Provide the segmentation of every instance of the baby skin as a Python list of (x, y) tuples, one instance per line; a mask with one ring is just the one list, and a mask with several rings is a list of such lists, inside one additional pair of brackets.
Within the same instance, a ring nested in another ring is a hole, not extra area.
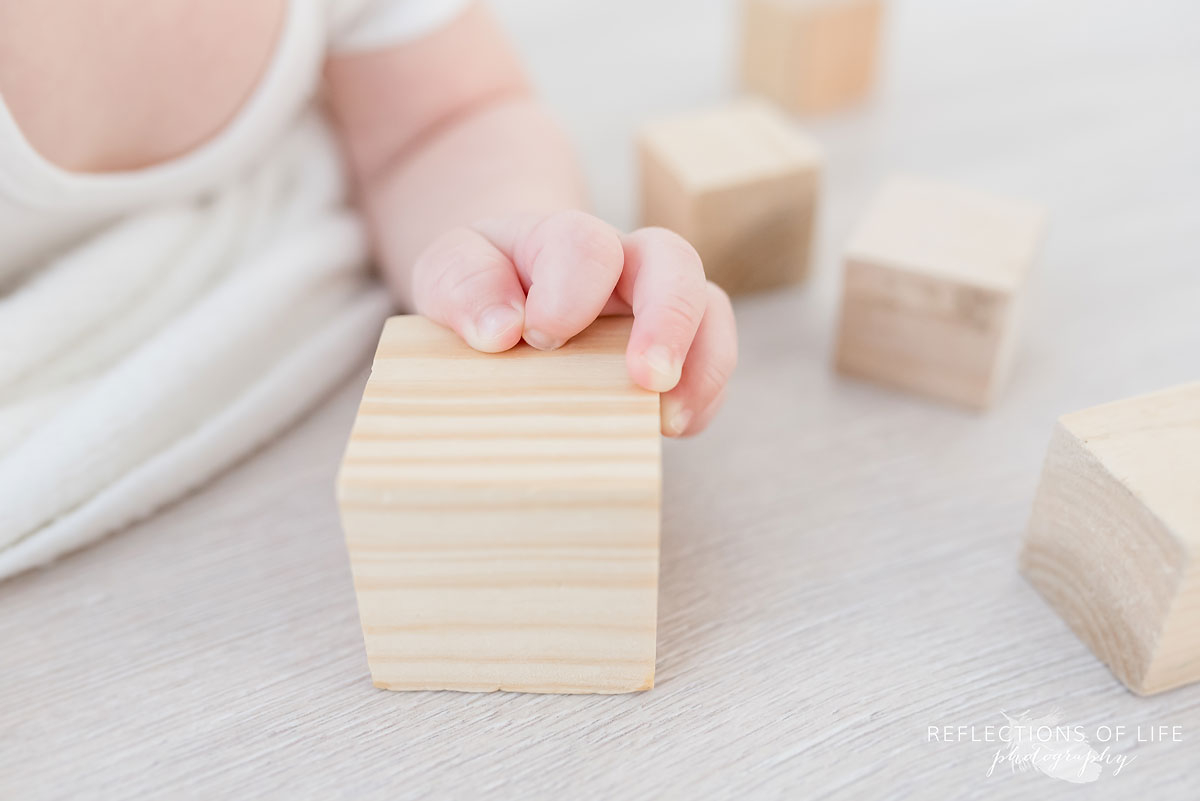
[[(534, 97), (515, 53), (486, 9), (476, 5), (439, 30), (419, 40), (382, 50), (330, 56), (325, 66), (324, 98), (345, 154), (358, 205), (368, 224), (374, 257), (398, 307), (417, 311), (452, 329), (478, 351), (501, 352), (523, 340), (537, 349), (556, 349), (601, 315), (632, 314), (634, 321), (626, 359), (633, 382), (662, 394), (662, 431), (672, 437), (701, 431), (716, 413), (737, 358), (735, 321), (728, 297), (705, 277), (699, 256), (685, 240), (666, 229), (644, 228), (625, 235), (588, 212), (578, 165), (563, 134)], [(284, 17), (286, 0), (156, 0), (151, 15), (144, 0), (0, 2), (0, 92), (26, 138), (43, 157), (67, 169), (88, 173), (135, 169), (181, 156), (217, 134), (252, 93), (269, 59)]]

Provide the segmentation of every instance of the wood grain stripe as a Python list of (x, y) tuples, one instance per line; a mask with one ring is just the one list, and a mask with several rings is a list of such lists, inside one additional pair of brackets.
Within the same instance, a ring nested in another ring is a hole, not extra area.
[(658, 397), (631, 383), (624, 357), (630, 320), (604, 318), (557, 352), (543, 353), (524, 346), (497, 355), (475, 353), (452, 333), (420, 318), (402, 317), (388, 321), (338, 475), (338, 496), (370, 667), (375, 684), (393, 689), (527, 690), (541, 692), (631, 692), (653, 684), (661, 469)]

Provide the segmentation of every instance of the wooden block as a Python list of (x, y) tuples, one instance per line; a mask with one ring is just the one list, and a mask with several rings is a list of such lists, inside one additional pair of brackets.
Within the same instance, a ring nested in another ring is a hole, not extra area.
[(807, 274), (822, 160), (818, 145), (797, 130), (772, 107), (760, 101), (742, 101), (731, 105), (657, 121), (645, 127), (639, 141), (643, 224), (667, 227), (686, 237), (698, 250), (709, 278), (732, 294), (773, 288), (801, 281)]
[(649, 689), (654, 681), (661, 461), (659, 398), (631, 383), (624, 358), (630, 327), (629, 318), (602, 318), (560, 350), (542, 353), (523, 344), (503, 354), (475, 353), (453, 333), (419, 316), (400, 316), (387, 321), (338, 477), (338, 496), (371, 673), (376, 686), (396, 690), (436, 689), (570, 693), (618, 693)]
[(881, 0), (743, 0), (743, 24), (741, 62), (743, 83), (750, 90), (770, 97), (794, 112), (820, 112), (834, 110), (859, 100), (867, 94), (873, 81), (883, 6)]
[(1197, 382), (1068, 414), (1060, 419), (1050, 444), (1021, 556), (1022, 571), (1071, 627), (1132, 691), (1148, 695), (1200, 680), (1200, 386)]
[(897, 178), (887, 182), (874, 199), (848, 247), (845, 259), (842, 304), (835, 364), (841, 371), (933, 397), (983, 409), (992, 401), (1006, 374), (1015, 340), (1016, 304), (1024, 277), (1033, 260), (1045, 226), (1045, 213), (1038, 207), (992, 197), (945, 184), (914, 178)]

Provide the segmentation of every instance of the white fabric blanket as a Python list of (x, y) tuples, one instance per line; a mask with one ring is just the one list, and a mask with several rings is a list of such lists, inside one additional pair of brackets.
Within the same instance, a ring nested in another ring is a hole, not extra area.
[(201, 201), (132, 215), (60, 257), (0, 300), (0, 579), (46, 562), (133, 522), (202, 483), (280, 432), (360, 364), (375, 342), (389, 307), (381, 289), (367, 276), (364, 232), (345, 204), (343, 180), (331, 142), (320, 121), (314, 116), (244, 179)]

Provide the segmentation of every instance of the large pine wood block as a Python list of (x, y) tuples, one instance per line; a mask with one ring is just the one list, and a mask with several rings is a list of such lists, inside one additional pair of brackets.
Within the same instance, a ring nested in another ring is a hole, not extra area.
[(1140, 694), (1150, 694), (1200, 680), (1200, 381), (1066, 415), (1059, 420), (1051, 440), (1021, 557), (1022, 571), (1078, 635), (1130, 689)]
[(629, 378), (624, 356), (630, 328), (629, 318), (603, 318), (558, 351), (541, 352), (522, 344), (504, 354), (477, 354), (449, 331), (419, 316), (400, 316), (387, 321), (338, 477), (338, 496), (371, 673), (376, 686), (396, 690), (436, 689), (570, 693), (617, 693), (649, 689), (654, 681), (661, 466), (659, 395), (637, 388)]
[(847, 247), (836, 363), (841, 371), (909, 391), (978, 408), (986, 407), (994, 398), (1007, 373), (1015, 341), (1017, 308), (1020, 290), (1038, 248), (1045, 225), (1045, 212), (1033, 205), (997, 198), (947, 184), (904, 176), (888, 181), (876, 196)]
[(671, 228), (689, 240), (697, 249), (709, 278), (732, 294), (776, 288), (801, 281), (807, 275), (822, 163), (819, 145), (793, 127), (777, 110), (765, 103), (750, 100), (661, 120), (644, 127), (639, 143), (643, 224)]
[(799, 112), (821, 112), (833, 110), (860, 100), (868, 93), (873, 82), (883, 8), (881, 0), (743, 0), (743, 23), (741, 61), (743, 83), (747, 88), (770, 97), (791, 110)]

